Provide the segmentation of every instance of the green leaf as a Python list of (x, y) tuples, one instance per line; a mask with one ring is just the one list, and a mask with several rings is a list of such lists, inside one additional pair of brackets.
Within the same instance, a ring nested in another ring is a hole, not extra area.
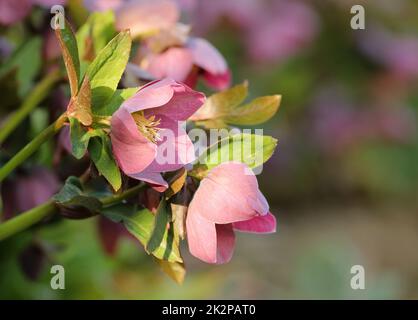
[(117, 89), (107, 102), (101, 105), (95, 106), (93, 106), (93, 110), (94, 114), (102, 116), (111, 116), (120, 106), (124, 101), (134, 95), (139, 89), (140, 88), (127, 88), (125, 89)]
[(53, 197), (54, 201), (60, 206), (71, 209), (74, 209), (82, 207), (94, 214), (98, 213), (101, 210), (102, 204), (99, 199), (85, 194), (81, 183), (79, 179), (71, 175), (66, 181), (64, 186), (60, 192)]
[(75, 158), (80, 159), (84, 156), (87, 150), (90, 138), (100, 135), (100, 129), (91, 129), (87, 130), (76, 118), (69, 118), (70, 126), (70, 135), (72, 147), (72, 153)]
[(225, 117), (225, 122), (229, 124), (242, 125), (255, 125), (263, 123), (267, 121), (275, 115), (279, 107), (281, 99), (281, 95), (274, 95), (272, 96), (265, 96), (257, 98), (253, 100), (249, 103), (239, 107), (231, 111), (227, 117)]
[(164, 197), (163, 197), (157, 209), (154, 226), (149, 240), (146, 247), (147, 251), (152, 252), (156, 250), (160, 246), (166, 232), (168, 223), (171, 219), (171, 212)]
[(115, 25), (115, 17), (113, 11), (107, 11), (105, 12), (95, 12), (90, 15), (87, 20), (85, 24), (83, 24), (76, 34), (77, 43), (79, 44), (79, 53), (80, 57), (84, 60), (89, 60), (84, 58), (89, 55), (88, 50), (91, 42), (92, 48), (90, 48), (94, 50), (93, 56), (106, 46), (107, 43), (114, 37), (116, 32)]
[(190, 118), (198, 124), (207, 128), (222, 128), (231, 125), (254, 125), (262, 123), (270, 119), (277, 112), (281, 99), (281, 95), (266, 96), (257, 98), (244, 105), (241, 105), (248, 95), (248, 86), (246, 82), (229, 89), (215, 94), (208, 98), (203, 106)]
[(221, 119), (229, 115), (232, 110), (243, 102), (246, 98), (248, 94), (248, 83), (244, 82), (231, 88), (221, 92), (216, 93), (211, 96), (206, 100), (204, 104), (191, 118), (191, 120), (196, 121), (204, 121), (208, 120)]
[(92, 108), (99, 107), (107, 101), (114, 93), (124, 71), (129, 58), (131, 46), (131, 39), (129, 31), (122, 31), (105, 46), (98, 54), (94, 60), (89, 66), (86, 71), (86, 75), (90, 80), (92, 92)]
[(270, 136), (264, 136), (244, 133), (240, 133), (225, 138), (211, 146), (199, 157), (198, 161), (191, 172), (188, 174), (198, 178), (202, 178), (206, 175), (207, 171), (215, 167), (224, 162), (233, 161), (243, 162), (253, 169), (261, 165), (271, 157), (277, 145), (277, 140)]
[(100, 174), (102, 174), (106, 179), (112, 186), (115, 191), (119, 190), (122, 182), (121, 178), (121, 174), (119, 169), (113, 157), (111, 149), (111, 145), (109, 137), (103, 132), (98, 137), (91, 139), (88, 149), (91, 158)]
[[(115, 222), (122, 222), (129, 232), (139, 240), (144, 247), (149, 241), (155, 222), (155, 216), (146, 208), (138, 210), (133, 206), (119, 204), (102, 210), (103, 215)], [(183, 262), (179, 248), (179, 239), (174, 236), (174, 234), (166, 229), (164, 236), (158, 248), (154, 251), (152, 253), (156, 258), (166, 260), (170, 262)]]
[[(41, 65), (41, 54), (42, 40), (38, 37), (34, 37), (26, 41), (12, 54), (10, 58), (5, 61), (0, 68), (0, 79), (10, 74), (14, 70), (16, 70), (16, 77), (18, 88), (18, 93), (20, 97), (24, 97), (32, 87), (34, 78), (39, 72)], [(3, 96), (6, 91), (1, 91)]]
[(71, 92), (71, 96), (73, 97), (77, 94), (80, 81), (80, 64), (78, 52), (77, 42), (75, 36), (69, 23), (66, 19), (65, 21), (65, 27), (62, 29), (58, 27), (55, 31), (57, 38), (58, 38), (62, 53), (69, 80)]

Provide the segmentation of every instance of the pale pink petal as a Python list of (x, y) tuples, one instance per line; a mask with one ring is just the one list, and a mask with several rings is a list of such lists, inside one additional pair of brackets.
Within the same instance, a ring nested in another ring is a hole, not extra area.
[(119, 30), (131, 29), (130, 30), (133, 37), (150, 34), (162, 29), (167, 29), (175, 25), (179, 18), (179, 12), (177, 6), (173, 1), (163, 0), (139, 0), (135, 1), (130, 1), (119, 8), (116, 12), (116, 25)]
[(177, 121), (185, 121), (197, 111), (203, 104), (205, 100), (205, 96), (203, 93), (195, 91), (183, 84), (176, 82), (170, 86), (174, 92), (172, 99), (167, 103), (161, 107), (150, 110), (146, 110), (145, 113), (147, 115), (163, 115)]
[(148, 172), (145, 170), (139, 173), (127, 174), (131, 177), (138, 180), (144, 181), (150, 184), (154, 189), (155, 190), (159, 192), (163, 192), (168, 188), (168, 184), (163, 178), (160, 173), (154, 172)]
[(130, 113), (125, 108), (121, 108), (112, 116), (111, 125), (111, 138), (113, 151), (120, 168), (127, 174), (133, 174), (141, 171), (151, 163), (155, 157), (156, 153), (156, 145), (151, 142), (141, 134), (137, 128), (136, 124)]
[(101, 11), (114, 10), (121, 6), (124, 2), (124, 0), (84, 0), (84, 6), (90, 11)]
[(217, 259), (216, 264), (223, 264), (229, 262), (231, 259), (234, 251), (235, 243), (235, 235), (231, 224), (226, 224), (222, 225), (218, 224), (216, 225), (217, 241)]
[(190, 208), (189, 209), (186, 221), (187, 235), (188, 244), (190, 253), (197, 258), (208, 263), (217, 263), (217, 237), (215, 224), (203, 218), (200, 213)]
[[(268, 214), (268, 204), (266, 200), (259, 190), (257, 180), (253, 173), (250, 174), (251, 170), (244, 164), (235, 162), (226, 162), (212, 169), (207, 176), (201, 183), (190, 204), (190, 209), (200, 212), (205, 219), (216, 223), (223, 224), (252, 219), (256, 216)], [(206, 201), (209, 194), (210, 196), (210, 201)]]
[(229, 69), (225, 72), (220, 74), (214, 74), (207, 72), (206, 71), (203, 75), (205, 81), (208, 86), (209, 87), (216, 90), (224, 90), (228, 88), (230, 86), (231, 82), (231, 73)]
[(31, 9), (32, 4), (30, 0), (0, 0), (0, 24), (6, 25), (10, 25), (23, 19), (27, 15), (28, 15)]
[(164, 79), (160, 80), (154, 81), (140, 88), (136, 94), (130, 98), (125, 101), (120, 108), (125, 108), (131, 113), (147, 109), (159, 107), (164, 105), (168, 103), (172, 98), (174, 94), (173, 86), (177, 83), (171, 79)]
[(233, 223), (233, 228), (239, 231), (251, 233), (272, 233), (276, 232), (276, 219), (274, 215), (270, 213), (266, 215), (262, 216), (258, 216), (246, 221), (242, 221)]
[(214, 46), (213, 46), (207, 41), (201, 38), (192, 38), (192, 37), (188, 39), (186, 46), (191, 50), (193, 56), (194, 64), (205, 70), (207, 72), (215, 75), (218, 74), (225, 74), (228, 69), (227, 64), (224, 58)]
[(163, 52), (159, 54), (151, 54), (146, 58), (148, 62), (146, 69), (150, 74), (159, 79), (166, 78), (166, 77), (174, 79), (174, 80), (183, 82), (188, 76), (192, 69), (193, 65), (193, 58), (191, 53), (188, 49), (175, 47), (172, 47)]
[(160, 120), (160, 129), (159, 133), (161, 140), (157, 142), (157, 153), (154, 161), (143, 171), (148, 172), (161, 172), (174, 171), (179, 169), (195, 160), (195, 156), (194, 147), (192, 142), (184, 129), (180, 126), (178, 122), (159, 114), (156, 119)]

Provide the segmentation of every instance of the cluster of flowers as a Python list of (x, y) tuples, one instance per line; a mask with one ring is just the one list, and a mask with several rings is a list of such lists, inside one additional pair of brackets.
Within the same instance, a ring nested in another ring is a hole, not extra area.
[[(179, 23), (179, 11), (175, 2), (167, 0), (152, 1), (84, 1), (88, 9), (101, 11), (107, 9), (115, 10), (116, 28), (123, 33), (129, 28), (132, 39), (139, 40), (132, 58), (127, 65), (122, 83), (131, 75), (143, 85), (121, 103), (110, 116), (96, 115), (92, 109), (95, 91), (91, 87), (94, 81), (88, 78), (96, 75), (88, 69), (81, 85), (78, 85), (78, 66), (66, 44), (71, 35), (62, 36), (62, 29), (57, 31), (66, 66), (72, 95), (65, 113), (72, 133), (60, 138), (66, 146), (71, 139), (73, 154), (75, 145), (91, 133), (90, 139), (98, 132), (104, 132), (110, 143), (111, 157), (115, 159), (117, 166), (124, 174), (124, 178), (144, 181), (150, 188), (143, 193), (143, 204), (155, 213), (155, 201), (168, 201), (167, 191), (174, 192), (166, 173), (186, 173), (180, 187), (175, 192), (188, 192), (188, 197), (182, 204), (185, 208), (182, 219), (185, 229), (183, 237), (187, 237), (190, 253), (207, 263), (226, 263), (232, 258), (235, 242), (234, 230), (255, 233), (271, 233), (276, 231), (276, 220), (259, 188), (256, 177), (247, 163), (238, 159), (231, 159), (209, 169), (197, 178), (191, 174), (187, 175), (187, 170), (193, 170), (193, 163), (196, 159), (195, 147), (186, 130), (178, 123), (201, 119), (210, 120), (214, 110), (205, 104), (206, 95), (193, 89), (201, 77), (211, 89), (224, 90), (231, 85), (231, 73), (223, 56), (206, 40), (190, 36), (188, 26)], [(18, 209), (25, 210), (46, 200), (56, 191), (58, 183), (55, 179), (39, 179), (44, 173), (34, 170), (32, 177), (15, 180), (16, 186), (27, 185), (26, 191), (36, 188), (31, 204)], [(109, 229), (109, 224), (101, 222), (105, 246), (112, 249), (119, 236)], [(15, 187), (15, 192), (3, 189), (3, 198), (11, 200), (24, 197), (20, 187)], [(230, 94), (231, 106), (239, 105), (245, 97)], [(83, 136), (77, 142), (75, 124), (78, 124)], [(209, 111), (205, 116), (194, 116), (204, 106)], [(99, 172), (109, 180), (104, 170), (93, 160)], [(170, 152), (172, 156), (168, 162), (160, 162), (161, 158), (167, 159), (165, 152)], [(121, 189), (120, 183), (111, 184), (114, 190)], [(17, 209), (8, 205), (4, 210), (9, 212)], [(2, 6), (10, 9), (10, 3), (1, 1)], [(254, 107), (255, 112), (263, 107), (261, 102)], [(277, 110), (278, 100), (271, 115)], [(83, 157), (87, 148), (77, 158)], [(239, 112), (233, 116), (239, 118)], [(247, 119), (245, 123), (253, 124)]]

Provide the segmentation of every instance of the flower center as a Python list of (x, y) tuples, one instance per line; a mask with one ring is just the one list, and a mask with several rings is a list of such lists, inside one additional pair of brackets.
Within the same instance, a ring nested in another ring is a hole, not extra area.
[(154, 143), (156, 143), (161, 140), (158, 131), (161, 129), (157, 127), (160, 123), (160, 119), (156, 120), (154, 115), (148, 118), (146, 118), (143, 112), (144, 111), (139, 111), (131, 114), (136, 124), (139, 131), (140, 132), (150, 141)]

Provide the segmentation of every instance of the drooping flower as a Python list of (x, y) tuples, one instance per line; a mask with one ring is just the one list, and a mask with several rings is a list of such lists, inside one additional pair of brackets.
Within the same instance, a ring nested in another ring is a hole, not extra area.
[(167, 182), (161, 177), (161, 172), (177, 170), (195, 159), (193, 144), (184, 129), (179, 126), (179, 122), (187, 120), (204, 102), (205, 96), (201, 93), (193, 90), (186, 86), (171, 79), (157, 80), (143, 87), (132, 97), (124, 102), (111, 118), (111, 138), (114, 155), (122, 171), (130, 177), (148, 182), (158, 190), (163, 190), (167, 188)]
[(236, 162), (226, 162), (212, 169), (202, 181), (189, 206), (186, 224), (189, 249), (192, 255), (206, 262), (219, 264), (228, 262), (232, 256), (235, 244), (234, 230), (253, 233), (271, 233), (276, 231), (276, 219), (269, 211), (269, 206), (265, 198), (259, 189), (256, 177), (245, 164)]
[[(212, 88), (218, 90), (226, 89), (230, 85), (231, 79), (231, 74), (224, 58), (215, 47), (210, 44), (207, 40), (201, 38), (173, 35), (165, 36), (160, 34), (161, 39), (156, 39), (158, 36), (147, 40), (139, 53), (140, 59), (138, 59), (140, 67), (158, 79), (168, 77), (185, 83), (192, 87), (195, 86), (199, 75), (202, 75), (207, 85)], [(168, 47), (164, 44), (170, 43)]]

